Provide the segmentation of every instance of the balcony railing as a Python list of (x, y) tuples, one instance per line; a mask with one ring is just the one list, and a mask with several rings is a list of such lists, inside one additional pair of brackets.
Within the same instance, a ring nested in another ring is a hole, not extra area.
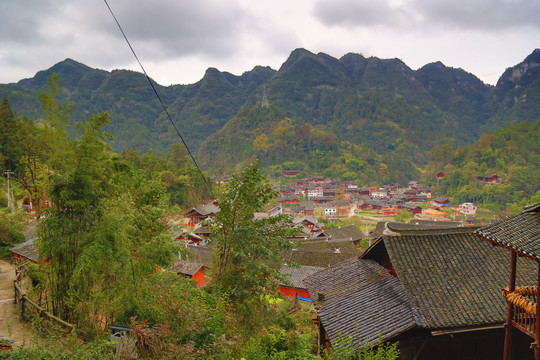
[(511, 292), (506, 289), (503, 290), (503, 294), (507, 299), (508, 303), (512, 305), (512, 326), (535, 339), (537, 315), (536, 312), (536, 304), (538, 296), (538, 290), (537, 286), (520, 286), (515, 288), (515, 291)]

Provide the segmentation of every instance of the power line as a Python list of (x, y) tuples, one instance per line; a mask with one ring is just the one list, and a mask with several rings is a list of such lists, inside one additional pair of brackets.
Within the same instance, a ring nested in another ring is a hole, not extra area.
[(210, 185), (207, 181), (202, 171), (196, 161), (189, 148), (176, 125), (172, 119), (164, 104), (161, 97), (158, 92), (147, 73), (127, 37), (115, 15), (108, 3), (107, 0), (104, 0), (105, 3), (117, 25), (130, 49), (143, 72), (147, 80), (152, 88), (164, 111), (167, 117), (173, 126), (177, 134), (181, 140), (185, 147), (194, 164), (198, 170), (204, 182), (208, 188), (211, 194), (214, 194)]

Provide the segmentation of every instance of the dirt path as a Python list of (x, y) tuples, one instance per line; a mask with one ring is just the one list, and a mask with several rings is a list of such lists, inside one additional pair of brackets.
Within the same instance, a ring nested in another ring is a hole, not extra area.
[(0, 334), (11, 338), (15, 340), (15, 346), (22, 346), (25, 344), (30, 344), (33, 335), (30, 323), (26, 322), (21, 322), (18, 310), (13, 300), (14, 296), (13, 280), (15, 279), (15, 266), (4, 260), (0, 260)]

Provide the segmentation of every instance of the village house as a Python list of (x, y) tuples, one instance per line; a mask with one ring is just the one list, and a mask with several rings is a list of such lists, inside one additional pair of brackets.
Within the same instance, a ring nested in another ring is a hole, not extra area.
[(22, 231), (25, 237), (25, 241), (9, 249), (13, 256), (15, 263), (31, 262), (37, 264), (39, 260), (39, 253), (35, 245), (35, 240), (37, 237), (37, 220), (34, 220), (25, 227)]
[(443, 221), (447, 219), (447, 215), (446, 212), (441, 211), (430, 207), (431, 208), (424, 209), (422, 213), (423, 218), (427, 220), (439, 221)]
[(474, 204), (469, 202), (466, 202), (459, 205), (457, 211), (462, 214), (465, 215), (475, 215), (477, 210), (477, 208)]
[(202, 221), (207, 219), (213, 215), (220, 211), (219, 207), (217, 202), (212, 202), (214, 203), (204, 205), (194, 208), (183, 215), (189, 219), (188, 226), (194, 227)]
[(406, 203), (402, 205), (402, 208), (416, 215), (417, 214), (421, 214), (422, 212), (422, 208), (419, 206), (415, 204), (411, 203)]
[(192, 261), (186, 260), (180, 260), (174, 264), (171, 269), (174, 272), (179, 275), (182, 275), (194, 280), (197, 287), (202, 287), (205, 283), (205, 270), (209, 268), (209, 267), (199, 262)]
[(439, 207), (445, 207), (449, 206), (450, 202), (447, 198), (443, 197), (437, 197), (432, 200), (433, 205)]
[[(464, 227), (441, 231), (437, 229), (408, 233), (404, 231), (393, 236), (384, 236), (375, 240), (374, 244), (359, 257), (355, 257), (305, 278), (304, 282), (315, 306), (319, 345), (325, 349), (331, 345), (340, 348), (340, 339), (344, 339), (357, 348), (375, 345), (380, 341), (398, 341), (402, 359), (502, 359), (506, 306), (500, 291), (507, 281), (506, 254), (504, 249), (492, 246), (468, 229)], [(537, 280), (535, 270), (537, 266), (531, 259), (520, 258), (517, 274), (520, 283)], [(514, 359), (531, 359), (526, 335), (514, 334), (512, 350)]]
[(359, 231), (355, 225), (348, 225), (346, 226), (329, 229), (323, 231), (324, 237), (325, 235), (329, 242), (334, 242), (349, 241), (356, 245), (363, 239), (364, 235), (363, 233)]
[(480, 182), (482, 182), (492, 184), (500, 184), (502, 183), (502, 179), (496, 174), (487, 174), (483, 175), (477, 176), (477, 180)]
[(297, 267), (283, 265), (280, 269), (280, 273), (284, 275), (285, 281), (281, 282), (279, 286), (279, 290), (284, 296), (291, 297), (297, 297), (301, 300), (311, 302), (310, 296), (303, 281), (307, 277), (325, 268), (321, 267), (304, 265)]
[(337, 214), (337, 207), (334, 206), (324, 207), (324, 215), (327, 217), (335, 217)]
[(207, 244), (206, 243), (206, 239), (201, 236), (197, 235), (197, 234), (186, 229), (180, 228), (182, 229), (172, 231), (171, 235), (173, 240), (180, 241), (180, 240), (184, 240), (188, 242), (188, 244), (192, 244), (198, 246)]
[[(505, 274), (499, 274), (500, 280), (507, 281), (502, 295), (506, 298), (507, 306), (501, 306), (501, 310), (506, 310), (506, 323), (503, 355), (505, 360), (512, 358), (512, 352), (515, 347), (520, 345), (516, 343), (517, 334), (524, 334), (529, 337), (529, 342), (534, 341), (530, 346), (534, 351), (534, 356), (536, 360), (540, 359), (540, 322), (538, 318), (540, 311), (540, 303), (538, 295), (538, 290), (540, 286), (540, 202), (526, 207), (523, 211), (476, 230), (476, 234), (504, 251), (510, 251), (510, 258), (503, 264), (509, 271)], [(536, 278), (524, 280), (519, 275), (525, 269), (530, 271)], [(530, 270), (524, 262), (525, 259), (534, 263), (535, 270)]]
[(309, 187), (307, 195), (309, 199), (317, 197), (323, 197), (324, 195), (324, 191), (323, 187), (319, 186), (311, 188), (310, 189)]
[(372, 191), (370, 195), (374, 198), (385, 198), (389, 196), (389, 194), (387, 190), (385, 189), (377, 189), (379, 190)]

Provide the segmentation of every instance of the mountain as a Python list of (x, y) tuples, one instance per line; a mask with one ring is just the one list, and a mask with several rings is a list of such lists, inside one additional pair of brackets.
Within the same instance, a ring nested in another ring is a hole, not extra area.
[(490, 94), (487, 102), (488, 106), (496, 110), (492, 117), (483, 125), (483, 131), (501, 127), (508, 123), (518, 123), (522, 121), (534, 121), (539, 117), (540, 111), (540, 49), (535, 49), (523, 62), (507, 69), (502, 75), (498, 81), (496, 86)]
[[(399, 173), (414, 174), (427, 160), (427, 152), (436, 145), (449, 142), (455, 146), (470, 144), (486, 131), (491, 131), (513, 122), (536, 121), (540, 113), (540, 50), (536, 49), (522, 62), (506, 70), (495, 87), (487, 85), (472, 74), (434, 62), (414, 71), (399, 59), (382, 59), (350, 53), (338, 59), (323, 53), (314, 54), (304, 49), (295, 49), (278, 70), (259, 66), (238, 76), (210, 67), (199, 82), (189, 85), (162, 86), (153, 82), (169, 113), (191, 149), (205, 168), (220, 168), (227, 171), (255, 156), (260, 157), (266, 166), (281, 166), (285, 163), (295, 162), (309, 171), (323, 171), (326, 164), (340, 169), (338, 174), (350, 174), (370, 170), (389, 180), (399, 177)], [(114, 120), (107, 130), (115, 136), (112, 145), (116, 151), (134, 148), (142, 152), (150, 150), (161, 153), (171, 144), (179, 141), (175, 131), (143, 74), (126, 70), (107, 71), (94, 69), (69, 58), (29, 79), (24, 79), (15, 84), (0, 85), (0, 97), (6, 96), (15, 112), (36, 120), (42, 115), (35, 93), (46, 90), (46, 82), (53, 71), (61, 75), (63, 92), (61, 100), (73, 103), (73, 119), (78, 122), (99, 111), (108, 111)], [(267, 90), (270, 108), (261, 108), (264, 84)], [(341, 160), (329, 161), (332, 156)]]

